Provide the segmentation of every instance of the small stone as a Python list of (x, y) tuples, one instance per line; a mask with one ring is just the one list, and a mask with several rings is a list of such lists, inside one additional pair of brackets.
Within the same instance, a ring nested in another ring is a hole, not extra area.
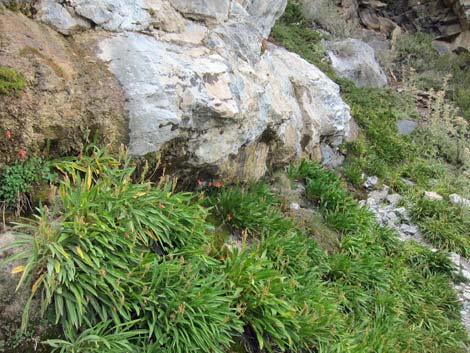
[(461, 273), (463, 277), (464, 276), (467, 280), (470, 280), (470, 272), (467, 270), (463, 269)]
[(452, 252), (449, 254), (450, 259), (455, 265), (460, 266), (461, 258), (462, 257), (458, 254), (454, 252)]
[(389, 212), (387, 215), (388, 220), (387, 224), (391, 226), (396, 224), (398, 222), (398, 218), (396, 214), (393, 212)]
[(450, 194), (449, 197), (450, 202), (456, 205), (461, 205), (466, 207), (470, 206), (470, 199), (465, 198), (457, 194)]
[(463, 297), (466, 299), (464, 300), (470, 300), (470, 292), (466, 291), (463, 293)]
[(370, 199), (371, 200), (370, 202), (375, 204), (379, 204), (381, 202), (387, 197), (388, 191), (388, 187), (385, 188), (381, 190), (372, 191), (368, 196), (368, 204)]
[(403, 207), (400, 207), (393, 210), (397, 216), (401, 217), (406, 219), (408, 217), (408, 213), (407, 209)]
[(298, 203), (294, 202), (292, 202), (289, 207), (292, 210), (298, 210), (300, 209), (300, 205)]
[(339, 152), (337, 148), (335, 149), (334, 149), (329, 145), (323, 142), (320, 146), (322, 157), (322, 164), (327, 167), (329, 168), (333, 168), (333, 169), (338, 167), (341, 166), (344, 161), (345, 157)]
[(439, 201), (443, 200), (443, 197), (437, 193), (433, 191), (426, 191), (424, 195), (424, 198), (432, 201)]
[(415, 121), (411, 120), (404, 119), (402, 120), (397, 121), (397, 127), (399, 134), (404, 135), (409, 135), (416, 129), (418, 125)]
[(376, 176), (371, 176), (369, 177), (368, 177), (363, 185), (366, 189), (373, 189), (377, 184), (379, 180), (380, 179)]
[(413, 235), (417, 234), (419, 230), (418, 229), (416, 226), (406, 224), (402, 224), (400, 227), (400, 229), (403, 233), (411, 235)]
[(403, 196), (400, 195), (395, 193), (396, 194), (391, 194), (386, 197), (387, 201), (391, 204), (389, 205), (395, 206), (402, 200)]

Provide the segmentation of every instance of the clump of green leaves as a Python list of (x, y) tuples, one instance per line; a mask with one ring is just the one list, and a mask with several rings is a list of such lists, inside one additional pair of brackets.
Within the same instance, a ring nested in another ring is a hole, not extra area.
[(257, 182), (250, 185), (240, 186), (234, 186), (227, 188), (222, 188), (211, 193), (207, 200), (208, 205), (214, 207), (214, 211), (219, 218), (224, 222), (240, 230), (245, 230), (252, 234), (257, 233), (269, 232), (275, 230), (280, 231), (292, 228), (291, 222), (285, 218), (280, 210), (281, 204), (280, 200), (271, 190), (268, 184), (261, 182)]
[(22, 74), (11, 68), (3, 66), (0, 66), (0, 94), (10, 94), (17, 90), (23, 89), (26, 85), (26, 79)]
[(69, 340), (59, 339), (50, 339), (44, 342), (53, 348), (51, 352), (66, 353), (79, 353), (83, 352), (92, 353), (105, 353), (122, 352), (135, 353), (139, 352), (139, 348), (131, 342), (135, 338), (146, 334), (147, 330), (134, 330), (130, 329), (137, 321), (133, 321), (112, 327), (109, 322), (105, 321), (84, 330), (80, 334), (70, 327), (66, 327), (66, 336)]
[[(49, 312), (56, 322), (64, 326), (67, 341), (74, 345), (81, 339), (80, 332), (105, 321), (118, 326), (140, 317), (128, 330), (145, 329), (147, 338), (138, 344), (157, 347), (159, 351), (177, 352), (200, 351), (222, 352), (232, 341), (232, 337), (242, 329), (233, 306), (234, 293), (224, 288), (224, 276), (213, 273), (204, 260), (203, 246), (208, 240), (210, 225), (204, 221), (208, 213), (190, 193), (174, 193), (171, 184), (155, 186), (145, 181), (134, 182), (132, 178), (134, 169), (123, 151), (117, 158), (105, 150), (93, 149), (80, 159), (73, 157), (56, 165), (63, 174), (56, 203), (48, 207), (40, 207), (34, 221), (17, 225), (18, 240), (10, 246), (21, 248), (11, 259), (24, 259), (24, 264), (14, 269), (13, 273), (22, 273), (18, 286), (31, 285), (31, 295), (24, 312), (23, 325), (27, 323), (29, 307), (34, 296), (40, 296), (42, 313)], [(106, 342), (106, 337), (94, 338), (100, 342)], [(55, 343), (64, 349), (70, 345)], [(70, 334), (70, 327), (78, 334)]]
[(51, 164), (40, 158), (33, 157), (23, 162), (17, 160), (11, 165), (6, 165), (1, 169), (0, 176), (0, 199), (7, 208), (19, 210), (26, 208), (26, 206), (30, 205), (28, 194), (42, 182), (46, 182), (50, 183), (54, 181), (57, 175), (52, 171)]
[(412, 208), (412, 216), (414, 220), (420, 227), (425, 238), (437, 247), (455, 251), (466, 257), (470, 255), (470, 240), (468, 236), (470, 233), (470, 214), (469, 210), (461, 206), (452, 204), (446, 200), (439, 201), (426, 199), (420, 196)]

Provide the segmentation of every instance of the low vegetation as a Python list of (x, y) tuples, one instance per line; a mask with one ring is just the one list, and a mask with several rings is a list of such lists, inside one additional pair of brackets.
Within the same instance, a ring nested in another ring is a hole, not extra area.
[(398, 243), (395, 233), (378, 225), (374, 217), (350, 196), (337, 176), (310, 162), (290, 167), (290, 178), (306, 184), (308, 198), (318, 205), (326, 223), (339, 235), (340, 247), (329, 255), (317, 245), (313, 234), (302, 232), (294, 220), (282, 212), (282, 200), (264, 182), (235, 186), (202, 186), (198, 192), (176, 192), (171, 182), (152, 184), (139, 177), (123, 151), (116, 157), (107, 150), (92, 149), (78, 158), (71, 158), (55, 163), (61, 177), (57, 197), (53, 203), (39, 208), (34, 220), (17, 225), (18, 239), (12, 246), (21, 249), (12, 257), (24, 263), (12, 270), (19, 275), (19, 286), (31, 289), (31, 297), (26, 306), (23, 324), (26, 328), (32, 298), (40, 297), (42, 314), (62, 326), (64, 338), (45, 341), (58, 352), (143, 352), (225, 352), (230, 349), (309, 352), (464, 352), (465, 332), (459, 320), (459, 303), (450, 285), (454, 269), (446, 257), (427, 251), (419, 245)]
[(23, 75), (12, 68), (3, 66), (0, 66), (0, 94), (11, 94), (19, 90), (23, 89), (26, 85), (26, 80)]
[[(468, 88), (469, 68), (467, 55), (439, 54), (434, 47), (430, 36), (421, 33), (404, 35), (398, 43), (391, 69), (402, 79), (403, 90), (358, 88), (350, 81), (338, 77), (328, 66), (323, 53), (316, 50), (319, 43), (296, 33), (303, 33), (301, 27), (308, 33), (315, 32), (309, 25), (298, 5), (290, 3), (286, 12), (279, 22), (282, 26), (273, 31), (274, 38), (288, 49), (294, 51), (313, 64), (320, 65), (327, 74), (340, 85), (343, 97), (350, 106), (352, 115), (361, 129), (358, 139), (343, 146), (346, 159), (342, 172), (352, 188), (362, 195), (364, 191), (362, 185), (366, 175), (380, 176), (382, 182), (392, 187), (394, 191), (405, 194), (408, 206), (416, 210), (415, 215), (421, 208), (418, 202), (426, 190), (434, 190), (446, 197), (453, 192), (470, 199), (470, 126), (465, 104)], [(453, 217), (446, 217), (445, 209), (455, 210), (462, 207), (452, 205), (447, 198), (442, 203), (441, 213), (432, 217), (422, 217), (419, 222), (425, 236), (435, 246), (465, 254), (470, 230), (467, 210), (452, 211)], [(419, 127), (411, 136), (398, 133), (397, 122), (402, 119), (415, 120)], [(309, 49), (313, 44), (315, 49)]]

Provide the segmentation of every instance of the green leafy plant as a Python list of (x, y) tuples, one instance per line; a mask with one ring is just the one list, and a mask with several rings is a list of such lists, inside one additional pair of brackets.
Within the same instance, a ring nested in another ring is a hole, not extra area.
[(273, 268), (273, 264), (267, 259), (265, 254), (261, 254), (251, 248), (234, 249), (228, 252), (224, 267), (228, 280), (229, 287), (239, 291), (238, 306), (241, 313), (240, 319), (247, 325), (245, 331), (247, 335), (252, 335), (259, 349), (266, 349), (271, 352), (277, 347), (283, 351), (303, 347), (308, 347), (308, 341), (314, 338), (301, 335), (301, 330), (308, 322), (308, 317), (302, 313), (302, 308), (297, 306), (291, 299), (296, 287), (291, 283), (277, 270)]
[(50, 163), (47, 162), (40, 158), (32, 157), (23, 162), (21, 161), (16, 161), (11, 165), (6, 165), (1, 169), (0, 178), (0, 198), (7, 208), (19, 210), (27, 208), (26, 206), (32, 207), (28, 194), (41, 182), (52, 183), (58, 175), (52, 171)]
[(51, 352), (68, 353), (112, 353), (119, 352), (136, 353), (140, 351), (138, 347), (133, 343), (138, 337), (146, 334), (147, 330), (133, 330), (130, 328), (138, 322), (133, 321), (112, 327), (110, 322), (106, 321), (86, 329), (82, 332), (78, 334), (73, 328), (67, 326), (66, 333), (67, 340), (61, 339), (50, 339), (44, 342), (53, 348)]
[(453, 205), (448, 201), (443, 200), (441, 201), (430, 200), (420, 196), (412, 208), (412, 216), (414, 220), (420, 227), (425, 238), (437, 247), (457, 252), (465, 256), (470, 255), (470, 240), (468, 236), (470, 233), (470, 213), (468, 209), (457, 205)]
[(247, 186), (236, 186), (228, 188), (222, 188), (209, 194), (207, 201), (210, 206), (214, 207), (215, 214), (224, 222), (240, 230), (246, 230), (251, 234), (264, 232), (288, 230), (292, 228), (292, 222), (285, 217), (280, 210), (280, 199), (274, 194), (266, 183), (262, 182), (258, 182)]

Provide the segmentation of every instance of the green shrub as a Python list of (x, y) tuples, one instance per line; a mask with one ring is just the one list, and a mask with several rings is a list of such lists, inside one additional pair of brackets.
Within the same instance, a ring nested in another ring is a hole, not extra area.
[(30, 200), (27, 194), (31, 193), (33, 188), (37, 187), (40, 182), (53, 182), (56, 178), (56, 174), (51, 171), (51, 167), (49, 163), (40, 158), (32, 157), (24, 162), (16, 161), (11, 165), (6, 165), (1, 169), (0, 178), (0, 199), (7, 208), (19, 210), (27, 208), (28, 205), (31, 206)]
[(23, 89), (26, 85), (26, 80), (22, 74), (13, 69), (8, 67), (0, 66), (0, 94), (10, 94), (17, 90)]
[(241, 319), (246, 325), (245, 331), (247, 335), (252, 335), (259, 349), (265, 349), (270, 352), (278, 350), (284, 351), (306, 349), (317, 346), (323, 341), (334, 341), (330, 331), (334, 327), (335, 303), (330, 302), (325, 287), (322, 293), (322, 285), (317, 277), (311, 277), (307, 280), (308, 273), (304, 273), (304, 283), (298, 282), (299, 277), (288, 278), (276, 269), (265, 253), (251, 247), (245, 247), (241, 249), (235, 248), (227, 254), (224, 270), (229, 280), (230, 287), (239, 292), (238, 305), (241, 311)]
[[(208, 269), (203, 273), (197, 255), (208, 240), (207, 210), (199, 205), (190, 193), (173, 193), (169, 185), (157, 187), (145, 182), (135, 183), (130, 179), (133, 171), (124, 155), (116, 159), (104, 151), (92, 151), (91, 155), (62, 162), (56, 166), (64, 173), (60, 186), (57, 203), (49, 208), (41, 207), (35, 221), (17, 226), (18, 240), (10, 246), (22, 249), (10, 259), (23, 259), (26, 263), (14, 269), (13, 273), (22, 273), (18, 287), (32, 283), (31, 295), (24, 312), (23, 325), (27, 322), (29, 309), (33, 296), (40, 295), (43, 314), (47, 309), (57, 324), (61, 322), (67, 334), (70, 327), (77, 331), (85, 330), (103, 321), (110, 321), (114, 326), (129, 322), (138, 316), (141, 320), (128, 330), (144, 328), (148, 333), (149, 343), (171, 352), (206, 351), (222, 352), (241, 328), (233, 305), (234, 293), (223, 289), (224, 278)], [(195, 258), (185, 266), (172, 258), (177, 252), (181, 257), (190, 254)], [(59, 345), (64, 349), (82, 338), (68, 335), (68, 343)], [(169, 260), (163, 260), (168, 252)]]
[(235, 306), (238, 295), (238, 289), (234, 287), (230, 289), (224, 287), (227, 280), (224, 275), (212, 272), (213, 270), (196, 258), (189, 258), (186, 263), (184, 256), (177, 259), (159, 262), (155, 261), (146, 263), (150, 271), (145, 275), (151, 276), (151, 280), (147, 292), (144, 287), (143, 299), (144, 303), (142, 319), (145, 328), (149, 330), (149, 335), (154, 337), (153, 347), (160, 352), (176, 353), (195, 352), (209, 352), (224, 353), (233, 342), (233, 338), (243, 332), (242, 322), (238, 318), (240, 308)]

